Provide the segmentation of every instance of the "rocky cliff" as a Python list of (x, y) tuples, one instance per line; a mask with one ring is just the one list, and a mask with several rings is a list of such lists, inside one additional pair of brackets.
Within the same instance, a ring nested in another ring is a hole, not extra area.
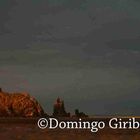
[(0, 117), (35, 117), (44, 115), (44, 112), (42, 108), (35, 98), (31, 97), (29, 94), (25, 93), (9, 93), (3, 92), (1, 89), (0, 92)]

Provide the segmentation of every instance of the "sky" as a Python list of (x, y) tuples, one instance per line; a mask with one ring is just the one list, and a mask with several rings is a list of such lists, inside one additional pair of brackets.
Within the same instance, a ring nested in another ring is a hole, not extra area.
[(140, 60), (140, 2), (137, 0), (85, 0), (42, 0), (1, 0), (0, 3), (0, 85), (5, 91), (14, 92), (28, 92), (38, 100), (46, 112), (52, 113), (54, 100), (58, 97), (62, 98), (65, 102), (66, 110), (74, 114), (74, 110), (78, 108), (79, 110), (91, 115), (140, 115)]

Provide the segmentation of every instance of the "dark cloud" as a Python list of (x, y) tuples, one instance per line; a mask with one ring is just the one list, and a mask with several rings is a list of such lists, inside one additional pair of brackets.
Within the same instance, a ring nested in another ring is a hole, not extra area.
[[(113, 1), (108, 0), (104, 2), (100, 0), (79, 1), (67, 0), (56, 1), (46, 0), (35, 1), (29, 0), (28, 2), (23, 0), (19, 1), (15, 0), (9, 1), (1, 1), (1, 5), (0, 40), (0, 84), (4, 89), (11, 90), (29, 91), (34, 96), (42, 103), (45, 109), (51, 112), (51, 105), (56, 97), (60, 96), (66, 100), (69, 109), (77, 107), (91, 114), (123, 114), (128, 104), (127, 114), (138, 114), (140, 113), (136, 107), (140, 107), (137, 98), (139, 91), (140, 75), (139, 71), (140, 67), (140, 58), (139, 43), (140, 32), (139, 27), (140, 23), (139, 6), (139, 2), (135, 1), (111, 0)], [(132, 95), (135, 95), (132, 100)]]

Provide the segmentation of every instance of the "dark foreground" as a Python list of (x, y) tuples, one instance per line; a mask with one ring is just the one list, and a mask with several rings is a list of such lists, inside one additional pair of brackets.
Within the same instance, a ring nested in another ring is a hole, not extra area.
[[(108, 127), (96, 133), (91, 133), (90, 130), (79, 130), (81, 129), (75, 130), (68, 130), (66, 129), (62, 130), (58, 129), (52, 130), (46, 129), (42, 130), (38, 128), (37, 124), (37, 120), (39, 119), (8, 119), (2, 118), (4, 119), (0, 119), (0, 139), (3, 140), (139, 140), (140, 138), (140, 129), (136, 130), (113, 130)], [(104, 120), (105, 120), (107, 121), (108, 120), (104, 118)], [(97, 119), (100, 120), (101, 118)], [(95, 120), (95, 119), (96, 118), (92, 119)]]

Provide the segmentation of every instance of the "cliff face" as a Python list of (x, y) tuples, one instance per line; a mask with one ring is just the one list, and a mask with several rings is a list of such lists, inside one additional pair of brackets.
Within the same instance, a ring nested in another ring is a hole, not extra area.
[(31, 97), (29, 94), (25, 93), (8, 93), (0, 91), (0, 117), (19, 117), (17, 116), (22, 117), (35, 117), (44, 115), (44, 112), (42, 108), (35, 98)]

